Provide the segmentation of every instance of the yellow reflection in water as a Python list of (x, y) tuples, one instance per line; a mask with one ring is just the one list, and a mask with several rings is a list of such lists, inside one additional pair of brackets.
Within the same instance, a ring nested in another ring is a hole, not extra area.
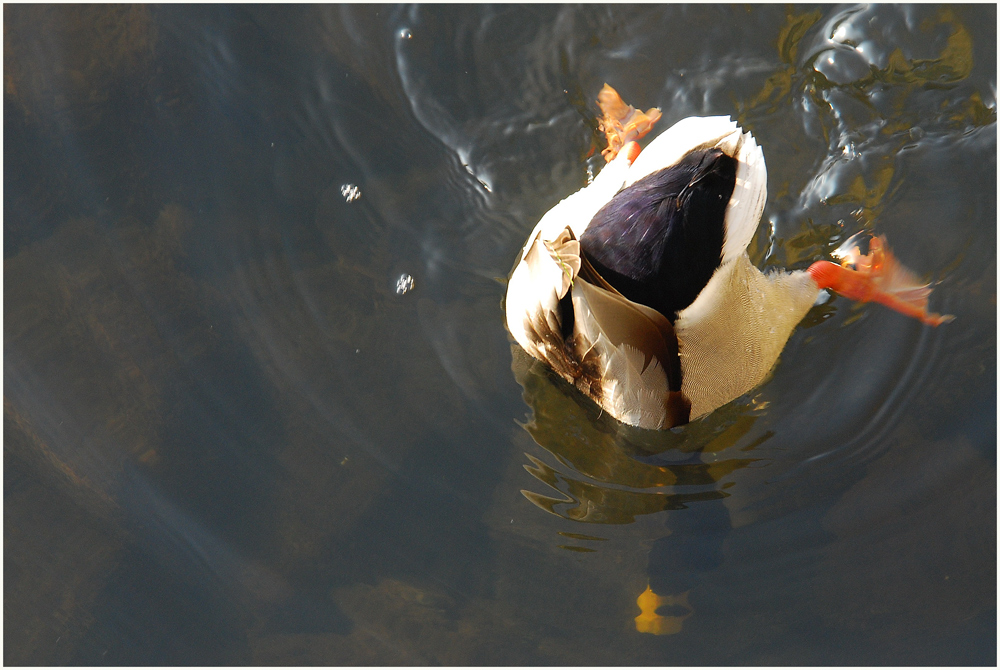
[(937, 25), (948, 24), (951, 32), (938, 58), (906, 60), (898, 47), (890, 54), (887, 73), (899, 75), (904, 81), (916, 83), (936, 81), (941, 83), (958, 81), (969, 76), (973, 65), (972, 52), (972, 38), (968, 31), (958, 20), (950, 8), (944, 7), (939, 12), (937, 24), (930, 19), (926, 19), (918, 26), (921, 32), (929, 32)]
[[(646, 589), (636, 600), (641, 612), (635, 619), (635, 625), (638, 632), (659, 635), (672, 635), (680, 632), (684, 621), (694, 613), (688, 601), (688, 591), (676, 596), (660, 596), (654, 593), (648, 585)], [(667, 606), (679, 607), (688, 610), (682, 616), (657, 614), (658, 609)]]
[(811, 27), (822, 18), (821, 10), (814, 10), (803, 14), (788, 13), (786, 25), (780, 30), (777, 44), (779, 55), (785, 67), (768, 78), (764, 84), (762, 89), (746, 107), (751, 109), (770, 101), (772, 105), (769, 112), (777, 111), (778, 106), (792, 91), (794, 77), (797, 71), (797, 55), (799, 44)]

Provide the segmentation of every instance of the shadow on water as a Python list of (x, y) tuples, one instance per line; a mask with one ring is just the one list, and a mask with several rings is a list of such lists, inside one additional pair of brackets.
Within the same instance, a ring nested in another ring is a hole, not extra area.
[[(512, 664), (886, 664), (995, 662), (996, 344), (996, 9), (989, 6), (720, 7), (712, 6), (4, 6), (4, 662), (11, 664)], [(803, 268), (858, 232), (886, 234), (903, 261), (937, 283), (934, 308), (959, 318), (938, 330), (832, 296), (806, 316), (766, 384), (702, 420), (663, 434), (623, 428), (510, 345), (500, 307), (510, 264), (538, 217), (602, 168), (593, 97), (606, 80), (637, 106), (663, 108), (663, 128), (688, 115), (731, 114), (756, 136), (767, 156), (770, 200), (749, 251), (759, 267)]]

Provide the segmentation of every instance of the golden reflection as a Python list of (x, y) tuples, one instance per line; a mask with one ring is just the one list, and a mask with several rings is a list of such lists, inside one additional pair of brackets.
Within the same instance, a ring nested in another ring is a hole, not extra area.
[(859, 204), (869, 213), (869, 220), (874, 220), (881, 212), (881, 205), (889, 191), (895, 171), (893, 163), (895, 156), (883, 156), (880, 161), (881, 165), (869, 171), (864, 175), (858, 174), (844, 192), (833, 195), (827, 198), (827, 203), (831, 205), (844, 203)]
[(975, 127), (981, 127), (995, 124), (997, 120), (997, 111), (995, 107), (990, 107), (984, 103), (978, 91), (972, 94), (968, 99), (961, 103), (958, 110), (950, 117), (952, 121), (962, 124), (967, 123)]
[[(870, 87), (877, 82), (908, 85), (901, 93), (900, 105), (914, 87), (945, 86), (969, 78), (973, 67), (973, 40), (968, 30), (949, 7), (942, 7), (935, 18), (924, 19), (917, 29), (927, 35), (936, 30), (949, 30), (943, 48), (935, 58), (908, 58), (903, 47), (886, 48), (886, 60), (881, 68), (872, 61), (874, 54), (864, 54), (863, 59), (868, 62), (869, 72), (843, 84), (831, 82), (813, 66), (816, 57), (830, 48), (828, 43), (815, 52), (799, 56), (799, 48), (802, 41), (823, 15), (819, 10), (798, 14), (789, 11), (785, 24), (780, 30), (776, 45), (777, 54), (783, 66), (765, 81), (760, 91), (745, 104), (740, 106), (739, 117), (742, 122), (749, 111), (768, 105), (765, 113), (775, 113), (796, 88), (805, 90), (820, 108), (832, 111), (822, 92), (833, 87), (853, 92), (858, 101), (870, 107)], [(977, 125), (984, 125), (995, 121), (995, 110), (983, 104), (979, 92), (973, 94), (956, 121), (970, 121)], [(824, 138), (828, 140), (829, 127), (823, 126)], [(854, 42), (843, 42), (847, 47), (856, 48)]]
[[(774, 47), (779, 64), (757, 93), (739, 106), (739, 119), (777, 113), (780, 109), (804, 104), (814, 123), (810, 132), (818, 132), (831, 147), (818, 174), (836, 185), (834, 193), (802, 193), (800, 203), (820, 194), (823, 207), (851, 206), (851, 216), (862, 229), (872, 229), (903, 183), (898, 168), (900, 150), (918, 143), (922, 134), (938, 123), (961, 130), (995, 124), (997, 115), (990, 92), (954, 86), (973, 75), (974, 53), (972, 35), (951, 6), (933, 9), (917, 26), (909, 27), (909, 40), (893, 39), (888, 30), (871, 20), (878, 12), (870, 8), (846, 11), (823, 26), (819, 10), (798, 15), (790, 10)], [(836, 221), (807, 218), (802, 232), (792, 238), (772, 240), (774, 248), (785, 253), (785, 265), (807, 262), (843, 232), (843, 219)], [(862, 128), (867, 124), (881, 135), (875, 142), (847, 133), (847, 127)], [(810, 313), (802, 325), (807, 326), (827, 317), (833, 308), (828, 304)], [(841, 59), (833, 68), (847, 79), (842, 82), (829, 80), (820, 66)], [(924, 102), (928, 93), (936, 89), (943, 90), (936, 110)], [(778, 195), (796, 192), (786, 184), (779, 184)], [(852, 100), (844, 105), (844, 95)], [(854, 160), (864, 154), (864, 161)]]
[[(646, 590), (637, 598), (637, 604), (642, 612), (634, 618), (637, 632), (659, 635), (672, 635), (680, 632), (684, 621), (694, 613), (688, 599), (689, 590), (675, 596), (659, 596), (652, 591), (651, 587), (647, 586)], [(672, 614), (666, 615), (657, 614), (657, 610), (664, 607), (671, 607), (675, 610), (686, 611), (683, 615)]]
[(785, 67), (768, 78), (762, 89), (745, 108), (751, 109), (770, 101), (772, 105), (768, 112), (772, 113), (777, 110), (778, 106), (791, 92), (793, 85), (793, 79), (797, 70), (797, 56), (799, 44), (810, 28), (822, 18), (822, 12), (818, 9), (802, 14), (788, 13), (786, 23), (779, 32), (777, 43), (778, 54)]
[(608, 539), (600, 537), (587, 535), (583, 534), (566, 532), (560, 531), (558, 534), (562, 536), (570, 538), (579, 540), (596, 541), (605, 541)]
[[(943, 6), (939, 12), (939, 25), (949, 24), (951, 31), (944, 48), (937, 59), (913, 60), (909, 70), (904, 70), (904, 74), (909, 75), (923, 81), (953, 82), (966, 78), (971, 72), (973, 64), (972, 51), (972, 38), (968, 31), (956, 18), (951, 8)], [(929, 19), (921, 23), (920, 30), (925, 33), (934, 27)]]

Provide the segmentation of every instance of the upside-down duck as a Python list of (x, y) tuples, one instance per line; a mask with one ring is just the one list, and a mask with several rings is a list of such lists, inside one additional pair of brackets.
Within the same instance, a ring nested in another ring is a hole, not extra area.
[(752, 136), (727, 117), (692, 117), (681, 120), (641, 150), (635, 141), (659, 119), (659, 110), (642, 113), (625, 105), (608, 85), (598, 99), (605, 114), (602, 124), (609, 137), (608, 162), (591, 184), (549, 209), (530, 234), (510, 278), (505, 303), (507, 325), (515, 340), (532, 356), (542, 361), (622, 423), (649, 429), (667, 429), (700, 418), (752, 389), (765, 379), (796, 326), (814, 304), (823, 288), (857, 301), (877, 301), (935, 327), (953, 318), (927, 312), (929, 289), (898, 263), (880, 238), (871, 238), (867, 256), (854, 247), (841, 265), (821, 260), (802, 271), (763, 273), (752, 264), (745, 250), (756, 231), (766, 199), (766, 171), (763, 153)]

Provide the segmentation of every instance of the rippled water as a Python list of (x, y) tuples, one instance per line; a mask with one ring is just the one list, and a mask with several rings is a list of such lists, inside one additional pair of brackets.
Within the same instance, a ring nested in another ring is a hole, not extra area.
[[(4, 662), (10, 664), (996, 664), (996, 6), (647, 6), (39, 7), (4, 7)], [(768, 160), (770, 198), (750, 255), (760, 267), (805, 267), (859, 232), (886, 235), (903, 261), (937, 286), (930, 307), (958, 318), (935, 330), (881, 308), (832, 297), (806, 316), (765, 385), (698, 422), (662, 434), (623, 428), (512, 345), (500, 312), (506, 276), (538, 217), (601, 169), (595, 95), (606, 80), (635, 106), (663, 108), (662, 129), (689, 115), (730, 114), (755, 135)], [(665, 636), (636, 632), (637, 597), (646, 589), (678, 599), (659, 610), (676, 628)]]

